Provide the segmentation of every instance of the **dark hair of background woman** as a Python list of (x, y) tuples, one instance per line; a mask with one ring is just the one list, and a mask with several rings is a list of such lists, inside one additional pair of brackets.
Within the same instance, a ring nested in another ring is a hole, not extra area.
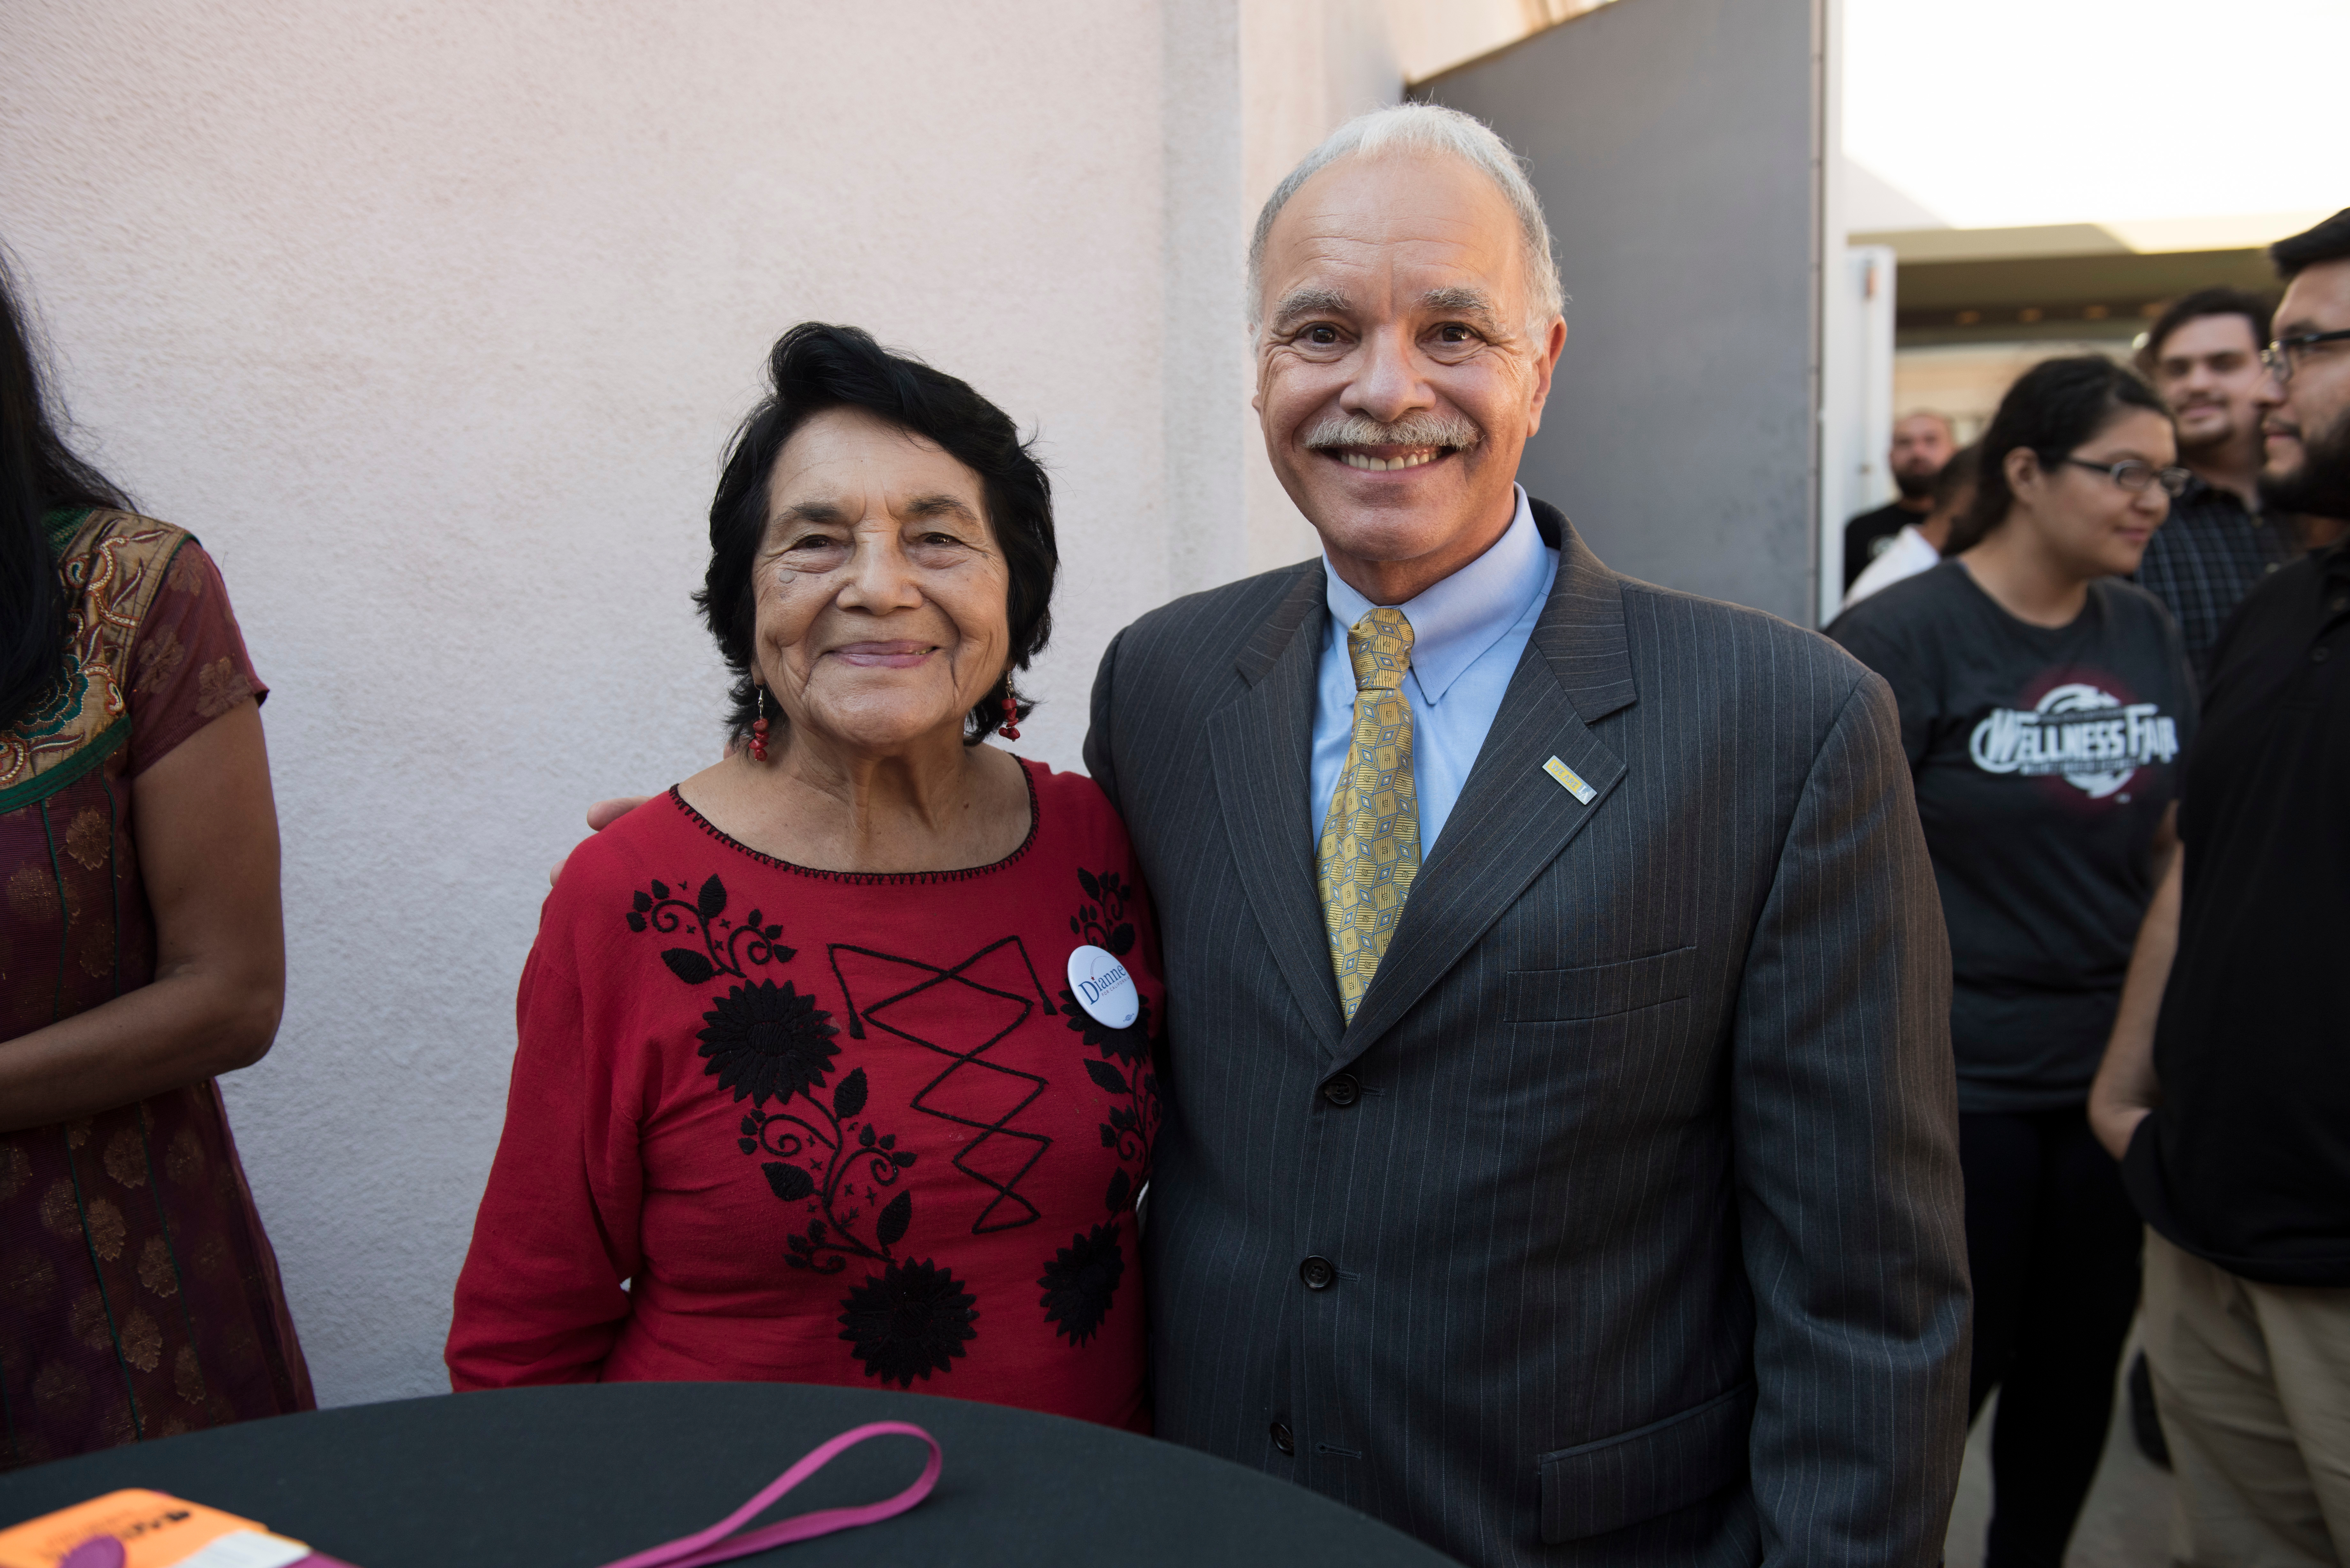
[(45, 405), (39, 371), (26, 317), (5, 256), (0, 254), (0, 727), (12, 724), (46, 694), (59, 678), (65, 641), (65, 599), (43, 518), (54, 509), (103, 507), (129, 510), (129, 502), (116, 487), (67, 447), (52, 424)]
[(2003, 524), (2015, 501), (2005, 471), (2006, 456), (2019, 448), (2033, 451), (2043, 467), (2053, 466), (2095, 436), (2116, 415), (2129, 409), (2145, 409), (2168, 418), (2168, 411), (2152, 389), (2132, 371), (2097, 354), (2048, 359), (2030, 369), (2011, 386), (1980, 441), (1974, 504), (1953, 525), (1945, 551), (1946, 557), (1973, 547)]
[[(1009, 669), (1025, 669), (1050, 637), (1049, 606), (1058, 563), (1048, 479), (1009, 417), (965, 383), (911, 358), (889, 352), (859, 328), (810, 322), (793, 327), (775, 343), (768, 361), (772, 392), (746, 418), (733, 439), (709, 515), (712, 553), (702, 590), (694, 597), (735, 680), (731, 690), (730, 733), (739, 740), (758, 713), (753, 666), (755, 615), (754, 567), (769, 517), (769, 478), (783, 447), (808, 418), (835, 408), (859, 408), (942, 449), (981, 477), (992, 535), (1008, 564)], [(1023, 718), (1031, 709), (1013, 687), (1008, 671), (970, 711), (965, 744), (976, 744), (1002, 723), (1004, 696), (1012, 695)], [(770, 706), (771, 723), (783, 720)]]

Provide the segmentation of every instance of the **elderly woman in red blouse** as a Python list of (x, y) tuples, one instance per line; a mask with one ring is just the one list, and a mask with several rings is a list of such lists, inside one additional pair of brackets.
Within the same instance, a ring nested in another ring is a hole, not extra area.
[(1023, 705), (1010, 680), (1045, 643), (1055, 557), (1047, 482), (1007, 417), (966, 385), (843, 327), (803, 324), (772, 352), (773, 391), (739, 431), (710, 514), (712, 553), (700, 605), (735, 679), (732, 728), (748, 745), (629, 814), (572, 855), (549, 898), (519, 990), (519, 1041), (504, 1129), (458, 1288), (447, 1359), (458, 1389), (601, 1379), (759, 1379), (912, 1387), (1139, 1428), (1148, 1423), (1135, 1209), (1159, 1113), (1154, 1060), (1162, 1000), (1148, 909), (1124, 829), (1096, 785), (981, 742), (1015, 736)]

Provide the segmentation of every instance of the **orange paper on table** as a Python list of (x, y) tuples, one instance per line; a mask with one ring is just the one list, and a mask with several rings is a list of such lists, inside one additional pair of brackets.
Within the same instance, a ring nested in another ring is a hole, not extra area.
[(156, 1491), (134, 1489), (117, 1491), (0, 1532), (0, 1568), (53, 1568), (69, 1551), (98, 1535), (113, 1534), (126, 1548), (125, 1568), (172, 1568), (214, 1540), (235, 1532), (268, 1533), (260, 1523)]

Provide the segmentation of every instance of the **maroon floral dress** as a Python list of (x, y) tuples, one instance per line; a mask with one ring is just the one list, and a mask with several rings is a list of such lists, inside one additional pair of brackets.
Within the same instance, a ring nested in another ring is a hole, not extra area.
[[(208, 1080), (73, 1122), (0, 1133), (0, 1469), (311, 1406), (315, 1403), (272, 1253), (253, 1205), (216, 1086)], [(131, 803), (140, 774), (178, 744), (244, 700), (263, 698), (215, 566), (185, 531), (135, 514), (102, 510), (53, 515), (52, 537), (68, 598), (65, 676), (52, 696), (0, 736), (0, 1051), (8, 1042), (116, 998), (153, 980), (157, 942), (131, 835)]]

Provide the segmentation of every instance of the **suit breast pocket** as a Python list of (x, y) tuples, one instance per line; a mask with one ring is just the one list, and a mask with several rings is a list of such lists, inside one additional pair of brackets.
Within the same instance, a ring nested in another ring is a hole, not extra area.
[(1512, 1023), (1557, 1023), (1605, 1018), (1688, 998), (1696, 974), (1698, 949), (1692, 945), (1611, 963), (1565, 969), (1513, 971), (1507, 976), (1506, 1017)]

